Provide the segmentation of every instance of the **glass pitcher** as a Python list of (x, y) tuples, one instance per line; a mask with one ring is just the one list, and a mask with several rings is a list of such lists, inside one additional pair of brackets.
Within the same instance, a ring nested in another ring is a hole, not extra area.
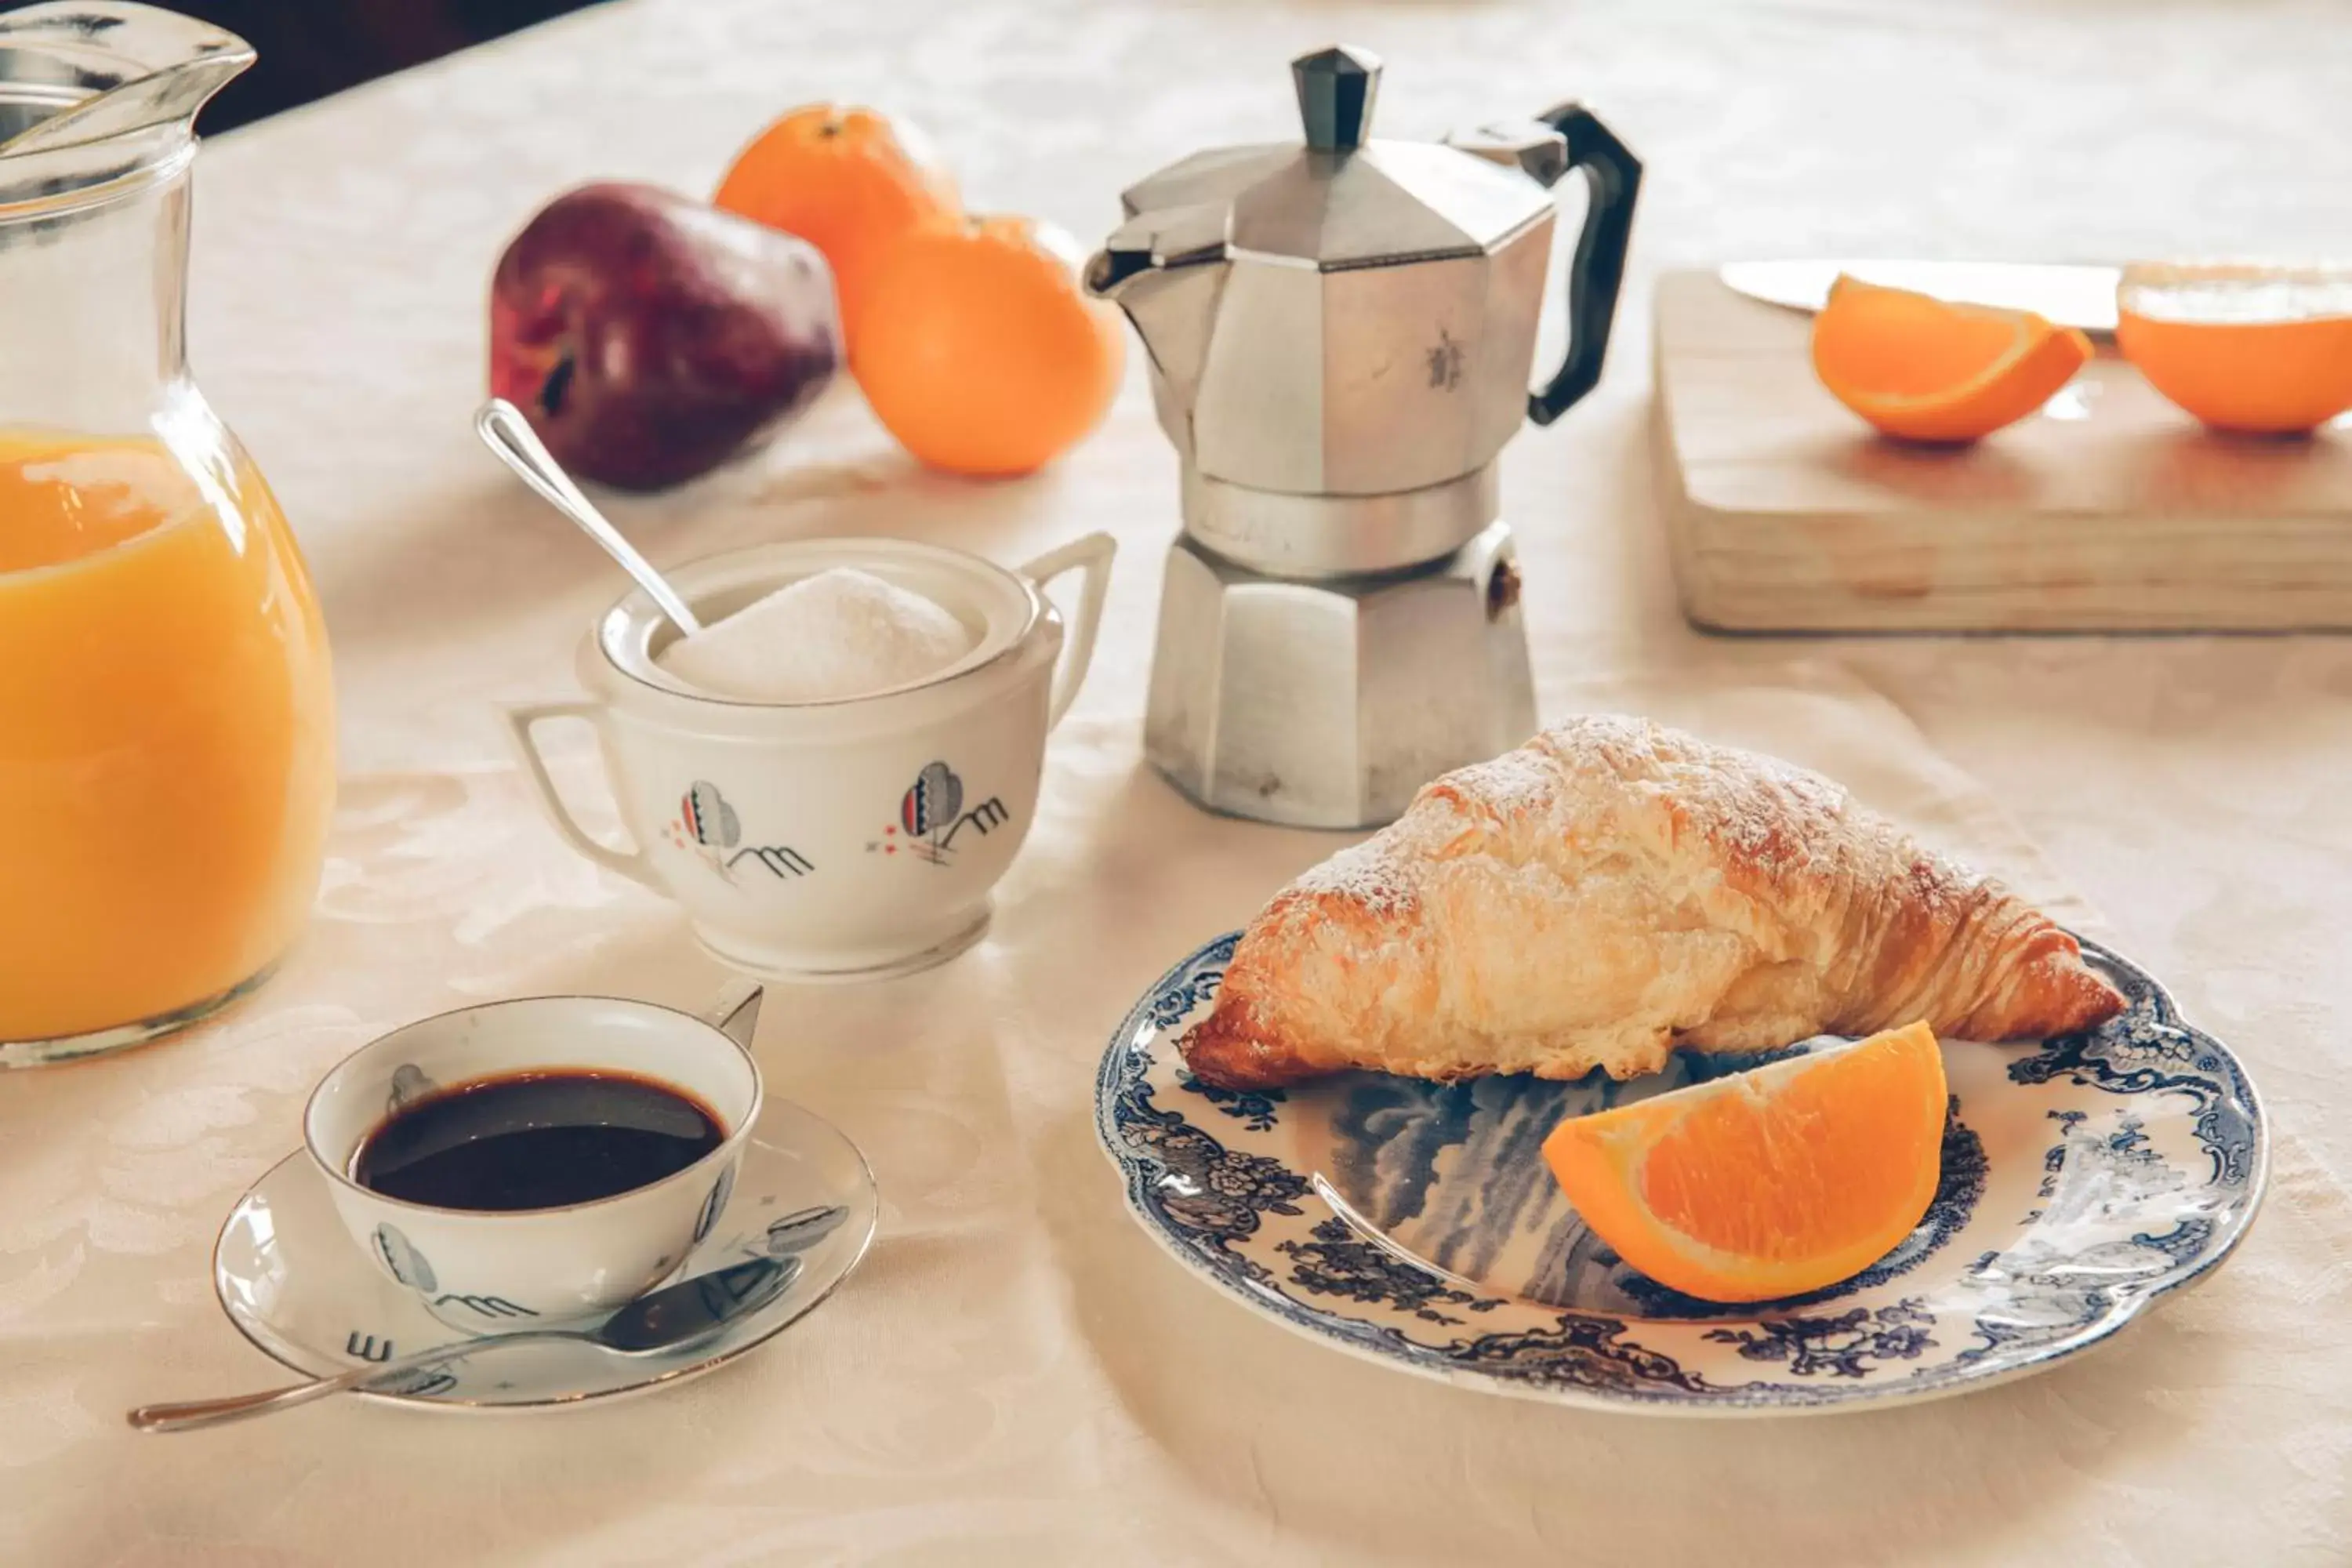
[(195, 111), (254, 58), (241, 38), (191, 19), (137, 5), (71, 0), (0, 13), (0, 1066), (55, 1061), (140, 1043), (194, 1021), (258, 984), (299, 933), (316, 889), (333, 787), (332, 704), (327, 641), (305, 567), (272, 493), (189, 378), (184, 318)]

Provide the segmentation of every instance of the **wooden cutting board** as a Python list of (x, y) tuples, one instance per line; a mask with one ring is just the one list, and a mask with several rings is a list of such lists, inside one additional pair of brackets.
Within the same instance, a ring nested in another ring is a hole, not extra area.
[(2046, 410), (1965, 449), (1906, 447), (1875, 436), (1819, 385), (1808, 360), (1811, 317), (1738, 296), (1706, 271), (1664, 276), (1655, 290), (1656, 437), (1664, 508), (1684, 611), (1699, 626), (1727, 631), (2352, 630), (2352, 430), (2337, 427), (2307, 440), (2226, 437), (2207, 431), (2155, 393), (2108, 345)]

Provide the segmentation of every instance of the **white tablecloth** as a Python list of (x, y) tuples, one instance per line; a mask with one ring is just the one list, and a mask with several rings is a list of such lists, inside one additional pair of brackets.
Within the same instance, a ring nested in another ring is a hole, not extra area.
[[(2352, 996), (2352, 645), (2329, 639), (1715, 642), (1679, 623), (1649, 501), (1644, 279), (1664, 266), (1809, 249), (2025, 257), (2352, 249), (2352, 33), (2338, 5), (1838, 0), (1617, 5), (707, 0), (628, 0), (218, 141), (201, 166), (194, 305), (197, 373), (280, 489), (327, 596), (342, 696), (343, 800), (314, 932), (279, 979), (234, 1018), (149, 1053), (0, 1081), (0, 1560), (11, 1564), (1390, 1563), (2339, 1564), (2352, 1560), (2352, 1055), (2340, 1019)], [(1028, 482), (974, 487), (914, 472), (845, 393), (753, 466), (618, 513), (662, 561), (766, 538), (888, 532), (953, 542), (1010, 562), (1097, 526), (1126, 542), (1095, 677), (1055, 744), (1038, 824), (985, 944), (940, 971), (882, 986), (775, 993), (758, 1045), (772, 1087), (841, 1124), (871, 1154), (886, 1202), (866, 1268), (816, 1316), (725, 1373), (643, 1401), (532, 1418), (438, 1416), (342, 1402), (205, 1436), (136, 1438), (120, 1422), (128, 1404), (257, 1386), (279, 1375), (221, 1319), (205, 1272), (212, 1231), (243, 1186), (295, 1143), (307, 1087), (341, 1052), (403, 1020), (477, 998), (593, 987), (691, 1004), (720, 981), (667, 905), (575, 859), (536, 818), (492, 729), (493, 699), (568, 692), (572, 642), (617, 586), (607, 565), (474, 447), (466, 418), (482, 386), (484, 279), (506, 235), (557, 187), (609, 174), (706, 189), (740, 139), (788, 104), (829, 96), (902, 108), (945, 141), (977, 203), (1045, 214), (1090, 240), (1114, 222), (1119, 184), (1195, 146), (1287, 133), (1289, 56), (1339, 37), (1386, 53), (1382, 126), (1410, 135), (1585, 96), (1648, 161), (1633, 279), (1602, 392), (1506, 458), (1545, 714), (1623, 705), (1804, 760), (2114, 937), (2250, 1062), (2276, 1129), (2273, 1194), (2253, 1237), (2221, 1275), (2098, 1352), (2025, 1383), (1916, 1409), (1800, 1423), (1717, 1425), (1580, 1414), (1430, 1385), (1314, 1348), (1197, 1287), (1129, 1225), (1089, 1121), (1093, 1068), (1110, 1026), (1162, 967), (1332, 847), (1329, 839), (1206, 818), (1140, 766), (1137, 727), (1175, 472), (1133, 370), (1110, 426), (1056, 469)]]

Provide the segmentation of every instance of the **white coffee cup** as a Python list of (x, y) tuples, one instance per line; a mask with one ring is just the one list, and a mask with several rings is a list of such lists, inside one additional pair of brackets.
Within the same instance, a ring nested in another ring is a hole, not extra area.
[[(703, 1018), (645, 1002), (587, 996), (538, 997), (468, 1007), (414, 1023), (363, 1046), (325, 1075), (305, 1109), (305, 1142), (347, 1230), (380, 1269), (417, 1294), (436, 1318), (462, 1328), (484, 1331), (564, 1323), (609, 1312), (673, 1274), (724, 1212), (761, 1104), (761, 1078), (748, 1048), (761, 997), (758, 986), (739, 985)], [(718, 1114), (726, 1138), (716, 1149), (667, 1177), (615, 1195), (561, 1207), (512, 1211), (466, 1210), (404, 1202), (359, 1184), (352, 1169), (362, 1142), (394, 1113), (426, 1095), (478, 1079), (550, 1068), (625, 1073), (679, 1089)]]
[[(677, 900), (702, 946), (723, 962), (755, 973), (798, 980), (876, 978), (925, 968), (969, 947), (987, 928), (990, 890), (1011, 863), (1033, 823), (1047, 734), (1074, 700), (1091, 661), (1115, 541), (1097, 532), (1012, 571), (955, 549), (898, 540), (831, 540), (771, 544), (708, 558), (673, 572), (670, 579), (707, 624), (820, 570), (855, 566), (933, 600), (976, 634), (972, 652), (933, 677), (873, 695), (833, 701), (760, 704), (690, 689), (656, 661), (677, 632), (641, 592), (624, 597), (590, 629), (577, 658), (588, 701), (512, 705), (506, 711), (522, 759), (559, 833), (583, 856)], [(539, 725), (571, 717), (593, 725), (623, 822), (637, 847), (618, 849), (590, 837), (562, 801), (535, 741)], [(1084, 573), (1077, 617), (1064, 658), (1064, 625), (1042, 585), (1072, 569)]]

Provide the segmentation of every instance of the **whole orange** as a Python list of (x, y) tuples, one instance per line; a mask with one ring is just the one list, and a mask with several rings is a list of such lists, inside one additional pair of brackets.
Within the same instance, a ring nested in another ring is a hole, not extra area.
[(918, 226), (953, 220), (961, 211), (954, 182), (918, 132), (877, 110), (820, 103), (795, 109), (769, 126), (739, 153), (715, 194), (713, 205), (805, 239), (823, 252), (833, 270), (845, 322), (876, 260), (902, 233)]
[(987, 217), (905, 234), (877, 266), (847, 337), (852, 370), (878, 418), (918, 459), (938, 468), (978, 477), (1027, 473), (1064, 452), (1094, 429), (1117, 395), (1124, 366), (1124, 328), (1117, 310), (1084, 293), (1074, 248), (1064, 236), (1018, 217)]

